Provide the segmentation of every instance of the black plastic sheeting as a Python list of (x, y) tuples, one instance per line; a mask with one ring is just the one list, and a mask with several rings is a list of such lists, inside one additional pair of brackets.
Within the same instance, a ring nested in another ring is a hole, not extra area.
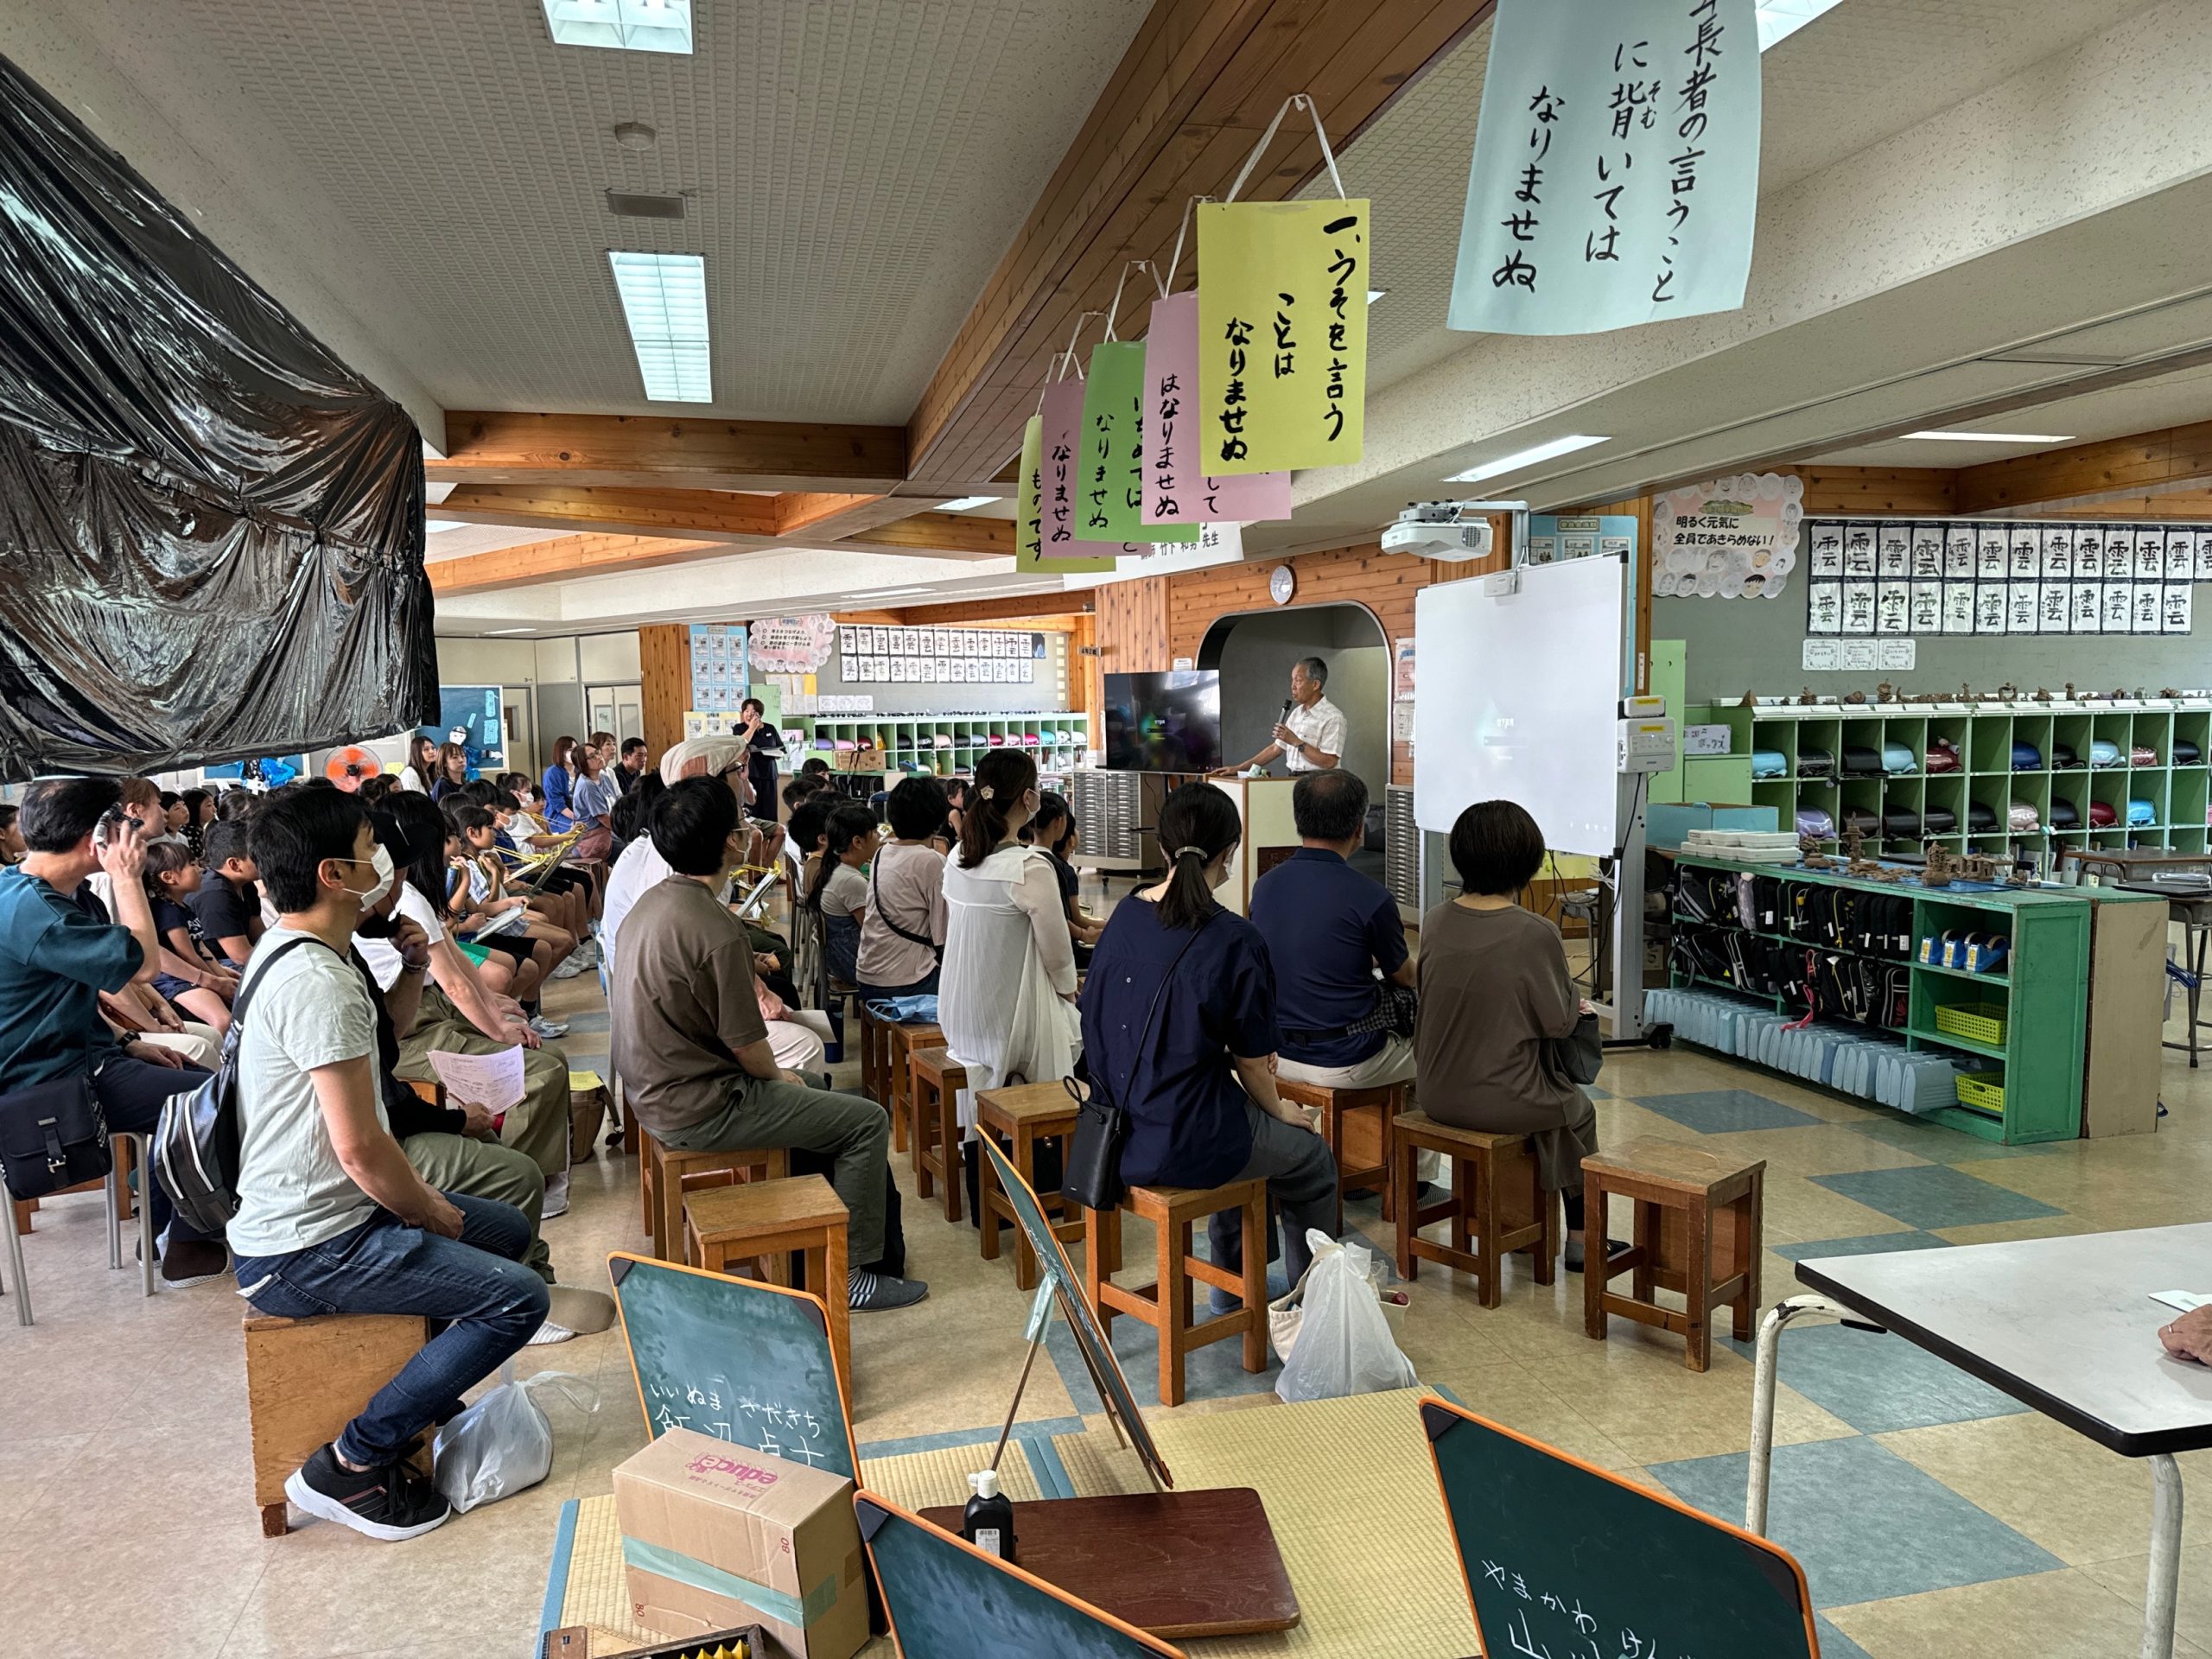
[(0, 780), (67, 771), (146, 772), (291, 753), (393, 732), (437, 717), (432, 595), (423, 566), (424, 483), (419, 435), (404, 411), (339, 361), (15, 65), (0, 57)]

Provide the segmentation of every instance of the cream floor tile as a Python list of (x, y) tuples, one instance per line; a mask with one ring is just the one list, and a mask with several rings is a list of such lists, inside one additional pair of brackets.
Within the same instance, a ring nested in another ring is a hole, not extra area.
[[(2005, 1580), (1827, 1611), (1831, 1621), (1875, 1659), (2137, 1659), (2140, 1643), (2140, 1603), (2116, 1594), (2083, 1572), (2072, 1570)], [(2194, 1643), (2177, 1644), (2177, 1655), (2202, 1654)]]
[[(242, 1514), (236, 1527), (216, 1524), (204, 1511), (200, 1532), (187, 1544), (168, 1529), (118, 1529), (104, 1533), (10, 1532), (7, 1584), (0, 1591), (0, 1651), (41, 1659), (111, 1659), (118, 1654), (213, 1654), (220, 1651), (258, 1580), (266, 1555), (251, 1516)], [(162, 1491), (160, 1500), (175, 1500), (179, 1495)], [(320, 1650), (302, 1648), (300, 1659)]]
[(1877, 1210), (1817, 1185), (1801, 1174), (1770, 1169), (1764, 1185), (1763, 1208), (1765, 1217), (1777, 1227), (1802, 1241), (1864, 1236), (1909, 1230), (1904, 1224)]
[(13, 1528), (21, 1518), (37, 1508), (49, 1485), (57, 1481), (93, 1438), (81, 1433), (0, 1441), (0, 1522)]
[(1929, 1160), (1860, 1133), (1846, 1123), (1826, 1122), (1790, 1128), (1741, 1131), (1700, 1137), (1675, 1126), (1675, 1135), (1727, 1159), (1766, 1161), (1770, 1182), (1779, 1173), (1808, 1176), (1923, 1165)]
[[(2139, 1460), (2120, 1458), (2051, 1420), (2030, 1413), (1881, 1434), (1883, 1445), (2073, 1566), (2107, 1560), (2145, 1551), (2152, 1509), (2149, 1469)], [(2199, 1452), (2181, 1459), (2185, 1484), (2212, 1492), (2212, 1453)], [(2190, 1545), (2212, 1545), (2212, 1515), (2202, 1505), (2185, 1519), (2184, 1541)]]
[[(2181, 1558), (2177, 1636), (2212, 1650), (2212, 1544), (2184, 1548)], [(2123, 1555), (2086, 1566), (2082, 1570), (2119, 1596), (2139, 1605), (2147, 1592), (2148, 1554)]]
[[(2082, 1217), (2069, 1213), (1999, 1223), (1986, 1223), (1931, 1230), (1936, 1236), (1958, 1246), (2076, 1235), (2097, 1230), (2086, 1225)], [(1978, 1170), (1987, 1166), (1979, 1163), (1972, 1166)]]

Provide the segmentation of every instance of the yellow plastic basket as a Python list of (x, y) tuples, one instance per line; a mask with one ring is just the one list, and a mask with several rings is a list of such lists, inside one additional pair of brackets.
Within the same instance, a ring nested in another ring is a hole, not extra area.
[(1994, 1047), (2003, 1047), (2005, 1039), (2005, 1010), (2001, 1005), (1987, 1004), (1938, 1005), (1934, 1012), (1936, 1030)]
[(2004, 1110), (2004, 1088), (2001, 1082), (1993, 1082), (1984, 1077), (1961, 1073), (1955, 1081), (1961, 1105), (2001, 1117)]

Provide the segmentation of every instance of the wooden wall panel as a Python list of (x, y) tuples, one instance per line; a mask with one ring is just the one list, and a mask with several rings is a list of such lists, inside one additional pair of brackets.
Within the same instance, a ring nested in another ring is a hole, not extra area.
[[(1107, 584), (1093, 590), (1096, 603), (1096, 641), (1102, 652), (1102, 672), (1159, 672), (1170, 671), (1175, 654), (1191, 655), (1192, 652), (1170, 648), (1168, 619), (1169, 585), (1188, 579), (1181, 576), (1157, 576)], [(1264, 597), (1265, 577), (1262, 567), (1227, 567), (1230, 569), (1261, 569), (1261, 589)]]
[(644, 735), (655, 764), (661, 754), (683, 739), (683, 716), (690, 706), (690, 690), (689, 630), (685, 624), (642, 626), (639, 631)]

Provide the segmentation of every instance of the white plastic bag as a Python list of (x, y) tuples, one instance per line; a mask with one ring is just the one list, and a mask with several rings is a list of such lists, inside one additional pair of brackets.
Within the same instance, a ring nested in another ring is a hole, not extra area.
[[(1315, 1230), (1306, 1235), (1315, 1256), (1296, 1294), (1303, 1302), (1275, 1391), (1285, 1402), (1296, 1402), (1410, 1387), (1418, 1380), (1412, 1366), (1395, 1344), (1372, 1282), (1374, 1255), (1360, 1244), (1338, 1245)], [(1270, 1306), (1271, 1326), (1281, 1306)]]
[(502, 1368), (500, 1383), (439, 1429), (434, 1443), (434, 1484), (457, 1513), (516, 1494), (542, 1482), (549, 1473), (554, 1452), (550, 1422), (533, 1395), (541, 1389), (553, 1389), (581, 1411), (595, 1411), (598, 1402), (595, 1385), (572, 1374), (544, 1372), (516, 1381), (512, 1361)]

